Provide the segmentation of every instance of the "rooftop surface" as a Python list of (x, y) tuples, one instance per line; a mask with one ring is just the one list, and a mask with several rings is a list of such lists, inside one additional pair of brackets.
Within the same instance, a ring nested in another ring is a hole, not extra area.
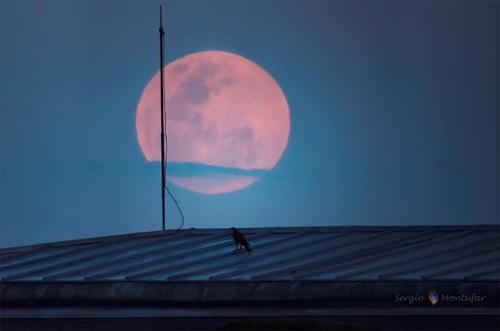
[(500, 281), (500, 225), (481, 225), (475, 226), (348, 227), (259, 228), (240, 229), (254, 248), (250, 253), (243, 249), (237, 250), (228, 229), (207, 229), (173, 230), (104, 237), (1, 249), (0, 254), (0, 282), (107, 282), (130, 281), (152, 282), (219, 281), (369, 281), (385, 282), (390, 281)]

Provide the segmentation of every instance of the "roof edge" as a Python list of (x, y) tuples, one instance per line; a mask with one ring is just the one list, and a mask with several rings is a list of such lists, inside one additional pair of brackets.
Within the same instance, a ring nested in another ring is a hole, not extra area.
[(2, 308), (10, 306), (20, 306), (69, 305), (73, 306), (84, 305), (115, 305), (134, 306), (157, 305), (163, 306), (184, 304), (207, 305), (215, 303), (224, 303), (234, 305), (260, 304), (303, 302), (324, 306), (349, 305), (357, 306), (366, 305), (408, 306), (407, 302), (402, 302), (396, 297), (420, 296), (423, 300), (415, 301), (415, 305), (428, 306), (427, 295), (431, 292), (457, 297), (483, 298), (470, 303), (457, 300), (449, 301), (447, 305), (443, 300), (441, 306), (500, 306), (500, 281), (403, 281), (322, 281), (236, 281), (214, 282), (201, 281), (171, 282), (66, 282), (62, 283), (28, 282), (0, 282), (0, 301)]
[[(397, 231), (457, 231), (477, 229), (479, 231), (500, 231), (500, 224), (481, 224), (477, 225), (401, 225), (393, 226), (389, 225), (379, 226), (354, 225), (344, 226), (318, 226), (296, 227), (266, 227), (238, 228), (245, 232), (261, 232), (268, 231), (276, 233), (316, 232), (337, 232), (348, 231), (373, 232), (386, 230)], [(93, 244), (105, 241), (125, 239), (129, 238), (134, 239), (150, 237), (156, 237), (164, 235), (168, 235), (187, 231), (194, 235), (207, 235), (226, 230), (228, 228), (192, 228), (188, 229), (178, 230), (153, 231), (129, 233), (114, 235), (85, 238), (42, 243), (29, 245), (15, 246), (0, 248), (0, 254), (17, 253), (34, 249), (49, 247), (57, 247), (75, 245)]]

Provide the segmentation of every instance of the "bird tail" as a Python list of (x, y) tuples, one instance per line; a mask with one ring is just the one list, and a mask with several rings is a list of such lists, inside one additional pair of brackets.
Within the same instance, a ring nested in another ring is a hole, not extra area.
[(244, 245), (247, 251), (251, 251), (252, 250), (250, 244), (249, 243), (245, 243)]

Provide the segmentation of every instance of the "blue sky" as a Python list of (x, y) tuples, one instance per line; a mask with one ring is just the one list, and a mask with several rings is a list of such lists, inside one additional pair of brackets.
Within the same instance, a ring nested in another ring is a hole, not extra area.
[[(245, 190), (219, 195), (203, 195), (172, 186), (186, 216), (186, 228), (334, 225), (421, 225), (499, 223), (499, 48), (499, 2), (327, 2), (273, 1), (265, 2), (166, 2), (166, 63), (196, 51), (221, 50), (239, 54), (260, 65), (274, 77), (286, 95), (290, 107), (291, 129), (288, 145), (278, 165)], [(135, 130), (135, 110), (144, 87), (158, 69), (158, 2), (31, 2), (1, 1), (1, 200), (0, 241), (1, 247), (160, 229), (159, 164), (146, 162), (137, 142)], [(167, 227), (177, 228), (180, 219), (171, 200), (167, 204)]]

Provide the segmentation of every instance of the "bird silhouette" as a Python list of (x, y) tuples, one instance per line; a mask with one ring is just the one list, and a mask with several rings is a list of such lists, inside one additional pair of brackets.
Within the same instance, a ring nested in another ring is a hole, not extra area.
[(241, 245), (245, 247), (247, 251), (252, 251), (251, 246), (246, 239), (243, 234), (236, 229), (237, 228), (232, 227), (231, 229), (231, 233), (236, 245), (236, 249), (239, 249)]

